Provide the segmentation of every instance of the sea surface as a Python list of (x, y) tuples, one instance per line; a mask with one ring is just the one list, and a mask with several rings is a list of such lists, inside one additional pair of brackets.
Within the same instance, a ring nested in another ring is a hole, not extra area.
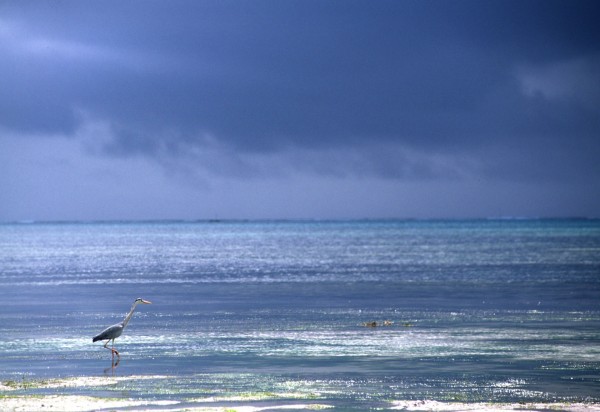
[[(191, 401), (261, 403), (313, 403), (348, 410), (387, 409), (395, 400), (427, 400), (473, 402), (600, 402), (600, 220), (285, 221), (28, 223), (0, 224), (0, 382), (88, 376), (140, 377), (117, 385), (71, 389), (71, 393), (101, 396)], [(139, 305), (123, 335), (114, 342), (122, 358), (115, 369), (109, 352), (91, 338), (106, 327), (122, 320), (137, 296), (152, 301), (152, 305)], [(376, 328), (363, 325), (377, 321)]]

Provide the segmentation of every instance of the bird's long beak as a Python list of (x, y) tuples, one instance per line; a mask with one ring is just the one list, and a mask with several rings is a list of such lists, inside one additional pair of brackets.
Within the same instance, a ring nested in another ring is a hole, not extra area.
[(143, 300), (142, 298), (141, 303), (146, 304), (151, 304), (152, 302), (145, 300)]

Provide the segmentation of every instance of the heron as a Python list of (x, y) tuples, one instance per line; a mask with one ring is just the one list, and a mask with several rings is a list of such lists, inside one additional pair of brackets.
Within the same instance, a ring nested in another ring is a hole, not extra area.
[[(112, 355), (113, 359), (115, 354), (120, 358), (119, 352), (114, 348), (114, 340), (121, 335), (124, 329), (127, 325), (134, 313), (136, 306), (141, 303), (144, 304), (151, 304), (151, 302), (138, 297), (134, 302), (129, 313), (127, 315), (122, 322), (113, 325), (107, 328), (101, 332), (97, 335), (93, 337), (93, 342), (105, 340), (104, 348), (110, 350)], [(110, 348), (106, 345), (112, 341), (112, 347)]]

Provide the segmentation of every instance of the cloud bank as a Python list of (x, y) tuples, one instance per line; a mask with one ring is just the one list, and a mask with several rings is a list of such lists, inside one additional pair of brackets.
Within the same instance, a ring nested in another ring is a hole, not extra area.
[[(0, 8), (0, 79), (0, 138), (5, 149), (2, 181), (9, 198), (0, 217), (8, 220), (37, 214), (47, 218), (64, 216), (65, 210), (82, 217), (118, 217), (126, 213), (109, 200), (126, 176), (134, 176), (124, 190), (131, 194), (124, 204), (145, 204), (145, 198), (163, 198), (139, 217), (189, 217), (226, 210), (229, 217), (442, 216), (513, 214), (542, 215), (599, 215), (600, 194), (600, 32), (597, 23), (600, 7), (595, 1), (404, 1), (273, 1), (83, 2), (1, 3)], [(67, 176), (88, 174), (84, 187), (105, 197), (108, 213), (102, 214), (74, 191), (68, 207), (56, 201), (51, 214), (26, 205), (49, 197), (38, 181), (54, 173), (56, 193), (72, 191), (73, 185), (58, 183)], [(291, 187), (315, 196), (293, 208)], [(451, 207), (455, 197), (469, 199), (469, 205)], [(149, 176), (163, 189), (160, 196), (146, 180)], [(179, 202), (197, 205), (196, 210), (173, 206)], [(52, 152), (61, 166), (51, 165), (47, 154)], [(407, 196), (418, 200), (412, 209), (405, 201)], [(365, 191), (378, 202), (365, 202)], [(92, 164), (106, 172), (92, 172)]]

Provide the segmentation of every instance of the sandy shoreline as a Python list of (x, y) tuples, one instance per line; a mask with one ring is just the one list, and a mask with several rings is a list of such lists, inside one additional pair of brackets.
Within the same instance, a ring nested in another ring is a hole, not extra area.
[[(153, 376), (105, 377), (85, 377), (31, 381), (5, 381), (0, 384), (0, 411), (28, 412), (33, 411), (71, 411), (75, 412), (98, 411), (160, 411), (165, 412), (184, 411), (199, 412), (222, 412), (226, 411), (253, 412), (282, 409), (291, 410), (324, 410), (335, 407), (323, 399), (314, 399), (309, 402), (299, 394), (291, 393), (273, 393), (268, 396), (242, 397), (213, 397), (173, 400), (122, 398), (69, 394), (65, 392), (75, 389), (99, 388), (133, 380), (153, 379), (155, 380), (168, 379), (168, 376)], [(537, 411), (600, 412), (600, 403), (485, 403), (442, 402), (430, 400), (391, 401), (386, 410), (427, 411), (479, 411), (490, 412), (513, 411)], [(54, 390), (55, 394), (41, 394), (40, 391)]]
[[(325, 403), (307, 403), (299, 404), (283, 402), (277, 405), (260, 406), (246, 405), (241, 401), (239, 405), (213, 406), (205, 406), (188, 402), (173, 401), (118, 399), (105, 399), (97, 397), (73, 395), (58, 395), (36, 396), (19, 395), (0, 398), (0, 410), (5, 411), (23, 412), (36, 411), (68, 411), (79, 412), (108, 410), (113, 411), (152, 411), (173, 412), (178, 411), (201, 412), (222, 412), (226, 411), (247, 412), (257, 412), (265, 410), (289, 409), (304, 410), (324, 410), (334, 407)], [(474, 411), (493, 412), (516, 411), (524, 412), (555, 411), (586, 412), (600, 412), (600, 404), (566, 403), (527, 403), (521, 404), (473, 403), (450, 403), (422, 400), (424, 401), (393, 401), (388, 410), (422, 411)]]

